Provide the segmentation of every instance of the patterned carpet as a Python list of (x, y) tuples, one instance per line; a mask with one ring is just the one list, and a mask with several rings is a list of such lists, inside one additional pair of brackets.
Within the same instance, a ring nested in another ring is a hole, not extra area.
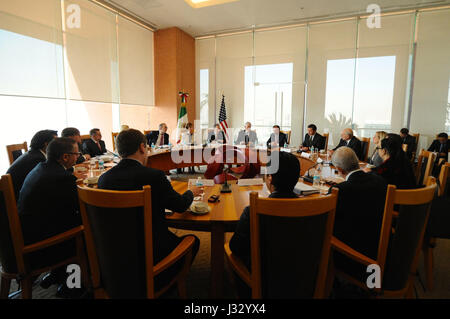
[[(195, 232), (180, 230), (170, 229), (179, 236), (187, 234), (194, 234), (200, 238), (200, 248), (187, 279), (187, 292), (189, 298), (198, 299), (205, 299), (209, 298), (210, 275), (210, 234), (206, 232)], [(450, 299), (450, 265), (448, 261), (450, 260), (450, 240), (438, 240), (436, 248), (434, 250), (435, 263), (434, 268), (434, 288), (432, 292), (428, 292), (424, 290), (423, 286), (425, 278), (423, 268), (423, 260), (422, 255), (419, 267), (419, 278), (416, 279), (415, 285), (418, 298)], [(39, 278), (33, 288), (33, 298), (40, 299), (58, 299), (55, 295), (57, 287), (54, 285), (47, 289), (42, 289), (38, 284)], [(224, 285), (223, 298), (235, 298), (234, 288), (230, 284), (228, 278), (227, 269), (224, 273)], [(202, 174), (171, 174), (172, 180), (183, 180), (187, 181), (190, 178), (196, 178)], [(177, 298), (177, 293), (173, 291), (166, 294), (163, 298)], [(17, 291), (17, 285), (13, 280), (11, 292)], [(232, 234), (230, 233), (226, 237), (228, 241)], [(19, 295), (14, 298), (21, 298)]]

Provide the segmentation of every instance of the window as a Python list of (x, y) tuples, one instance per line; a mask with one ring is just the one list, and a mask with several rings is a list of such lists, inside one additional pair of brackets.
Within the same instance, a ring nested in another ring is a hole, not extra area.
[(205, 129), (208, 128), (209, 116), (209, 70), (207, 69), (201, 69), (200, 72), (200, 123), (201, 129)]

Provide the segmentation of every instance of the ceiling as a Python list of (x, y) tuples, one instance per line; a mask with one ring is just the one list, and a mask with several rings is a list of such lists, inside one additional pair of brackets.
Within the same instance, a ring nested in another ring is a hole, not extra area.
[(118, 7), (126, 10), (150, 23), (158, 29), (176, 26), (195, 37), (226, 32), (248, 29), (254, 27), (262, 27), (298, 23), (311, 20), (336, 18), (365, 13), (368, 5), (374, 3), (378, 4), (383, 11), (389, 11), (445, 4), (450, 4), (450, 0), (240, 0), (213, 6), (194, 9), (183, 0), (104, 0)]

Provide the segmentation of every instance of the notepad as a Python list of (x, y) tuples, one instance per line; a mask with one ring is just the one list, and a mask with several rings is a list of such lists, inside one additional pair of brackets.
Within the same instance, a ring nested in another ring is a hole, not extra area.
[(214, 180), (210, 179), (199, 179), (201, 180), (195, 179), (189, 179), (189, 185), (196, 185), (199, 180), (203, 187), (204, 186), (214, 186)]
[(301, 155), (301, 157), (308, 158), (310, 158), (310, 153), (303, 152), (299, 155)]
[(280, 150), (282, 152), (286, 152), (290, 153), (293, 151), (289, 148), (287, 148), (281, 147)]
[(264, 183), (263, 179), (261, 178), (255, 178), (251, 179), (239, 179), (238, 181), (238, 185), (241, 186), (250, 186), (263, 185)]
[(295, 187), (293, 192), (299, 195), (308, 195), (317, 193), (321, 192), (317, 189), (313, 187), (308, 185), (301, 182), (298, 182)]

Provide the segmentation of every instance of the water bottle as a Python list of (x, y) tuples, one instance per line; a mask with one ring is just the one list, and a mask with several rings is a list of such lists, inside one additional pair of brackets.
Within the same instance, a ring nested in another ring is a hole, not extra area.
[(201, 177), (198, 177), (196, 182), (196, 186), (199, 187), (203, 186), (203, 184), (201, 180)]
[(155, 148), (155, 144), (153, 143), (152, 142), (151, 147), (151, 148), (153, 152)]
[(317, 169), (315, 171), (313, 178), (313, 187), (319, 189), (320, 185), (321, 175), (321, 165), (318, 165)]
[(99, 164), (99, 170), (102, 170), (100, 171), (104, 170), (104, 161), (101, 157), (98, 162)]
[(285, 141), (284, 148), (288, 148), (288, 145)]

